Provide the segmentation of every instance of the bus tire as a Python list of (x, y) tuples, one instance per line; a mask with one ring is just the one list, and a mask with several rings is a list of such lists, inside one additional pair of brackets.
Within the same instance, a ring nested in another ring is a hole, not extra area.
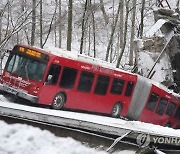
[(113, 118), (117, 118), (121, 116), (120, 115), (122, 111), (122, 104), (121, 103), (117, 103), (113, 106), (112, 110), (111, 115)]
[(58, 110), (62, 109), (64, 107), (65, 101), (66, 99), (64, 94), (63, 93), (59, 93), (54, 97), (53, 101), (52, 106), (53, 109)]
[(165, 127), (167, 127), (171, 128), (171, 123), (169, 122), (165, 124)]

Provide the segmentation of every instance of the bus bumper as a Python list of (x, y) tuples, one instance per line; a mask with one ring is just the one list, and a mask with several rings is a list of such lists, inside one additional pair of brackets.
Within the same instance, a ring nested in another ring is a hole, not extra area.
[(15, 88), (5, 84), (0, 84), (0, 91), (1, 91), (13, 94), (14, 95), (18, 96), (27, 100), (28, 100), (33, 103), (37, 103), (38, 101), (38, 97), (36, 96), (31, 95), (27, 93), (27, 92), (20, 89)]

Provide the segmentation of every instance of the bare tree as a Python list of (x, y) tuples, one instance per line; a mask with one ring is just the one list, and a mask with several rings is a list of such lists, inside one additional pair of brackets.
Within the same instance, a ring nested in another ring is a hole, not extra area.
[(128, 26), (128, 22), (129, 8), (129, 4), (130, 0), (125, 0), (126, 5), (126, 9), (125, 22), (124, 35), (123, 40), (124, 44), (123, 42), (123, 48), (122, 46), (121, 52), (118, 58), (117, 62), (116, 67), (119, 68), (120, 63), (125, 50), (127, 38), (127, 32)]
[[(20, 31), (24, 29), (23, 28), (32, 23), (29, 19), (32, 14), (32, 10), (30, 10), (27, 8), (17, 16), (14, 17), (12, 14), (12, 11), (9, 6), (9, 2), (8, 0), (7, 7), (8, 17), (6, 18), (7, 20), (6, 29), (4, 33), (3, 37), (0, 43), (0, 49), (4, 47), (10, 39), (11, 38)], [(35, 7), (36, 7), (36, 9), (39, 4), (38, 2)]]
[(82, 19), (82, 24), (81, 29), (82, 27), (81, 31), (82, 30), (81, 38), (80, 47), (80, 54), (82, 54), (83, 50), (84, 37), (85, 31), (85, 19), (87, 11), (88, 1), (88, 0), (85, 1), (83, 16)]
[(121, 1), (120, 12), (120, 27), (119, 25), (120, 31), (119, 29), (120, 35), (119, 34), (120, 37), (120, 45), (121, 49), (123, 46), (123, 42), (124, 28), (123, 30), (124, 24), (124, 0)]
[[(55, 19), (57, 10), (57, 7), (59, 6), (55, 5), (54, 14), (53, 12), (53, 17), (51, 19), (51, 23), (50, 21), (49, 28), (47, 34), (47, 35), (44, 42), (43, 41), (42, 48), (43, 48), (47, 41), (52, 30), (53, 23)], [(56, 2), (58, 1), (56, 0), (55, 0)]]
[(141, 14), (141, 17), (140, 28), (138, 36), (142, 38), (143, 34), (144, 24), (144, 16), (145, 4), (145, 0), (142, 0)]
[(136, 10), (136, 0), (133, 0), (133, 5), (132, 3), (133, 8), (132, 13), (132, 22), (131, 31), (130, 46), (129, 62), (129, 65), (132, 66), (133, 66), (133, 58), (134, 44), (135, 29), (135, 24)]
[(116, 27), (119, 16), (120, 8), (121, 4), (121, 0), (119, 0), (118, 10), (117, 11), (115, 19), (115, 23), (113, 24), (110, 38), (107, 48), (106, 55), (106, 59), (104, 60), (108, 61), (109, 54), (111, 46), (113, 42), (113, 39)]
[(43, 2), (44, 1), (40, 0), (40, 19), (39, 17), (40, 23), (40, 47), (43, 48)]
[(104, 1), (102, 0), (100, 0), (100, 7), (103, 14), (104, 20), (105, 20), (105, 24), (108, 24), (109, 22), (109, 18), (105, 10), (104, 5)]
[(94, 57), (95, 59), (96, 56), (96, 33), (95, 20), (95, 16), (94, 15), (95, 13), (92, 7), (92, 1), (90, 0), (90, 4), (92, 17), (93, 31), (93, 43), (94, 41), (93, 45)]
[(73, 4), (73, 0), (69, 0), (68, 7), (68, 23), (67, 38), (67, 50), (71, 51), (72, 36), (72, 14)]
[(32, 24), (31, 37), (31, 45), (34, 45), (35, 43), (35, 38), (36, 24), (36, 0), (32, 0)]
[(2, 39), (2, 19), (6, 6), (6, 4), (4, 8), (1, 8), (0, 13), (0, 43)]
[(61, 0), (59, 0), (59, 27), (58, 25), (59, 29), (58, 28), (59, 36), (59, 48), (61, 48), (62, 40), (62, 23), (61, 18), (62, 14), (61, 11), (62, 13)]

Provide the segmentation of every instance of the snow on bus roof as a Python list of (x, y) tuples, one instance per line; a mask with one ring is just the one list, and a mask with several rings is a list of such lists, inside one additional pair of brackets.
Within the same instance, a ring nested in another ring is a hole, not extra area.
[(151, 83), (165, 91), (170, 94), (174, 96), (179, 98), (180, 100), (180, 94), (174, 92), (173, 90), (169, 89), (164, 85), (160, 83), (153, 80), (150, 80)]
[(151, 79), (145, 77), (138, 74), (138, 76), (142, 78), (148, 82), (156, 86), (157, 87), (159, 87), (161, 89), (174, 96), (180, 98), (180, 94), (176, 93), (172, 90), (169, 89), (164, 85), (158, 82)]
[(113, 64), (102, 60), (97, 58), (95, 58), (81, 54), (72, 52), (72, 51), (65, 50), (60, 48), (54, 47), (48, 47), (46, 51), (48, 51), (48, 52), (57, 56), (63, 57), (71, 59), (76, 60), (83, 62), (92, 64), (101, 66), (109, 69), (113, 69), (114, 70), (119, 71), (133, 75), (136, 75), (132, 73), (121, 69), (120, 68), (116, 68), (114, 64), (113, 66)]

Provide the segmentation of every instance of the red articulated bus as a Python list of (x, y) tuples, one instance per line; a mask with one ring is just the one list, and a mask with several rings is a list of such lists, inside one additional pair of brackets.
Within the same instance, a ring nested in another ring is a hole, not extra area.
[(18, 96), (26, 99), (34, 103), (48, 105), (55, 109), (60, 109), (65, 108), (111, 115), (113, 117), (121, 117), (119, 116), (127, 117), (134, 120), (138, 120), (175, 128), (180, 127), (180, 99), (172, 95), (168, 91), (158, 87), (149, 80), (136, 74), (129, 73), (119, 69), (114, 68), (107, 63), (96, 59), (67, 51), (63, 51), (62, 49), (54, 48), (46, 51), (42, 49), (24, 45), (16, 45), (11, 52), (7, 61), (1, 80), (0, 88), (1, 90)]
[[(153, 82), (150, 80), (139, 76), (138, 78), (138, 82), (142, 86), (138, 86), (138, 84), (137, 85), (134, 93), (134, 97), (132, 99), (130, 107), (129, 106), (128, 117), (129, 119), (141, 121), (155, 124), (174, 128), (180, 128), (180, 100), (179, 95), (175, 94), (176, 93), (172, 94), (167, 88), (160, 84)], [(139, 96), (136, 95), (137, 92), (139, 92)]]

